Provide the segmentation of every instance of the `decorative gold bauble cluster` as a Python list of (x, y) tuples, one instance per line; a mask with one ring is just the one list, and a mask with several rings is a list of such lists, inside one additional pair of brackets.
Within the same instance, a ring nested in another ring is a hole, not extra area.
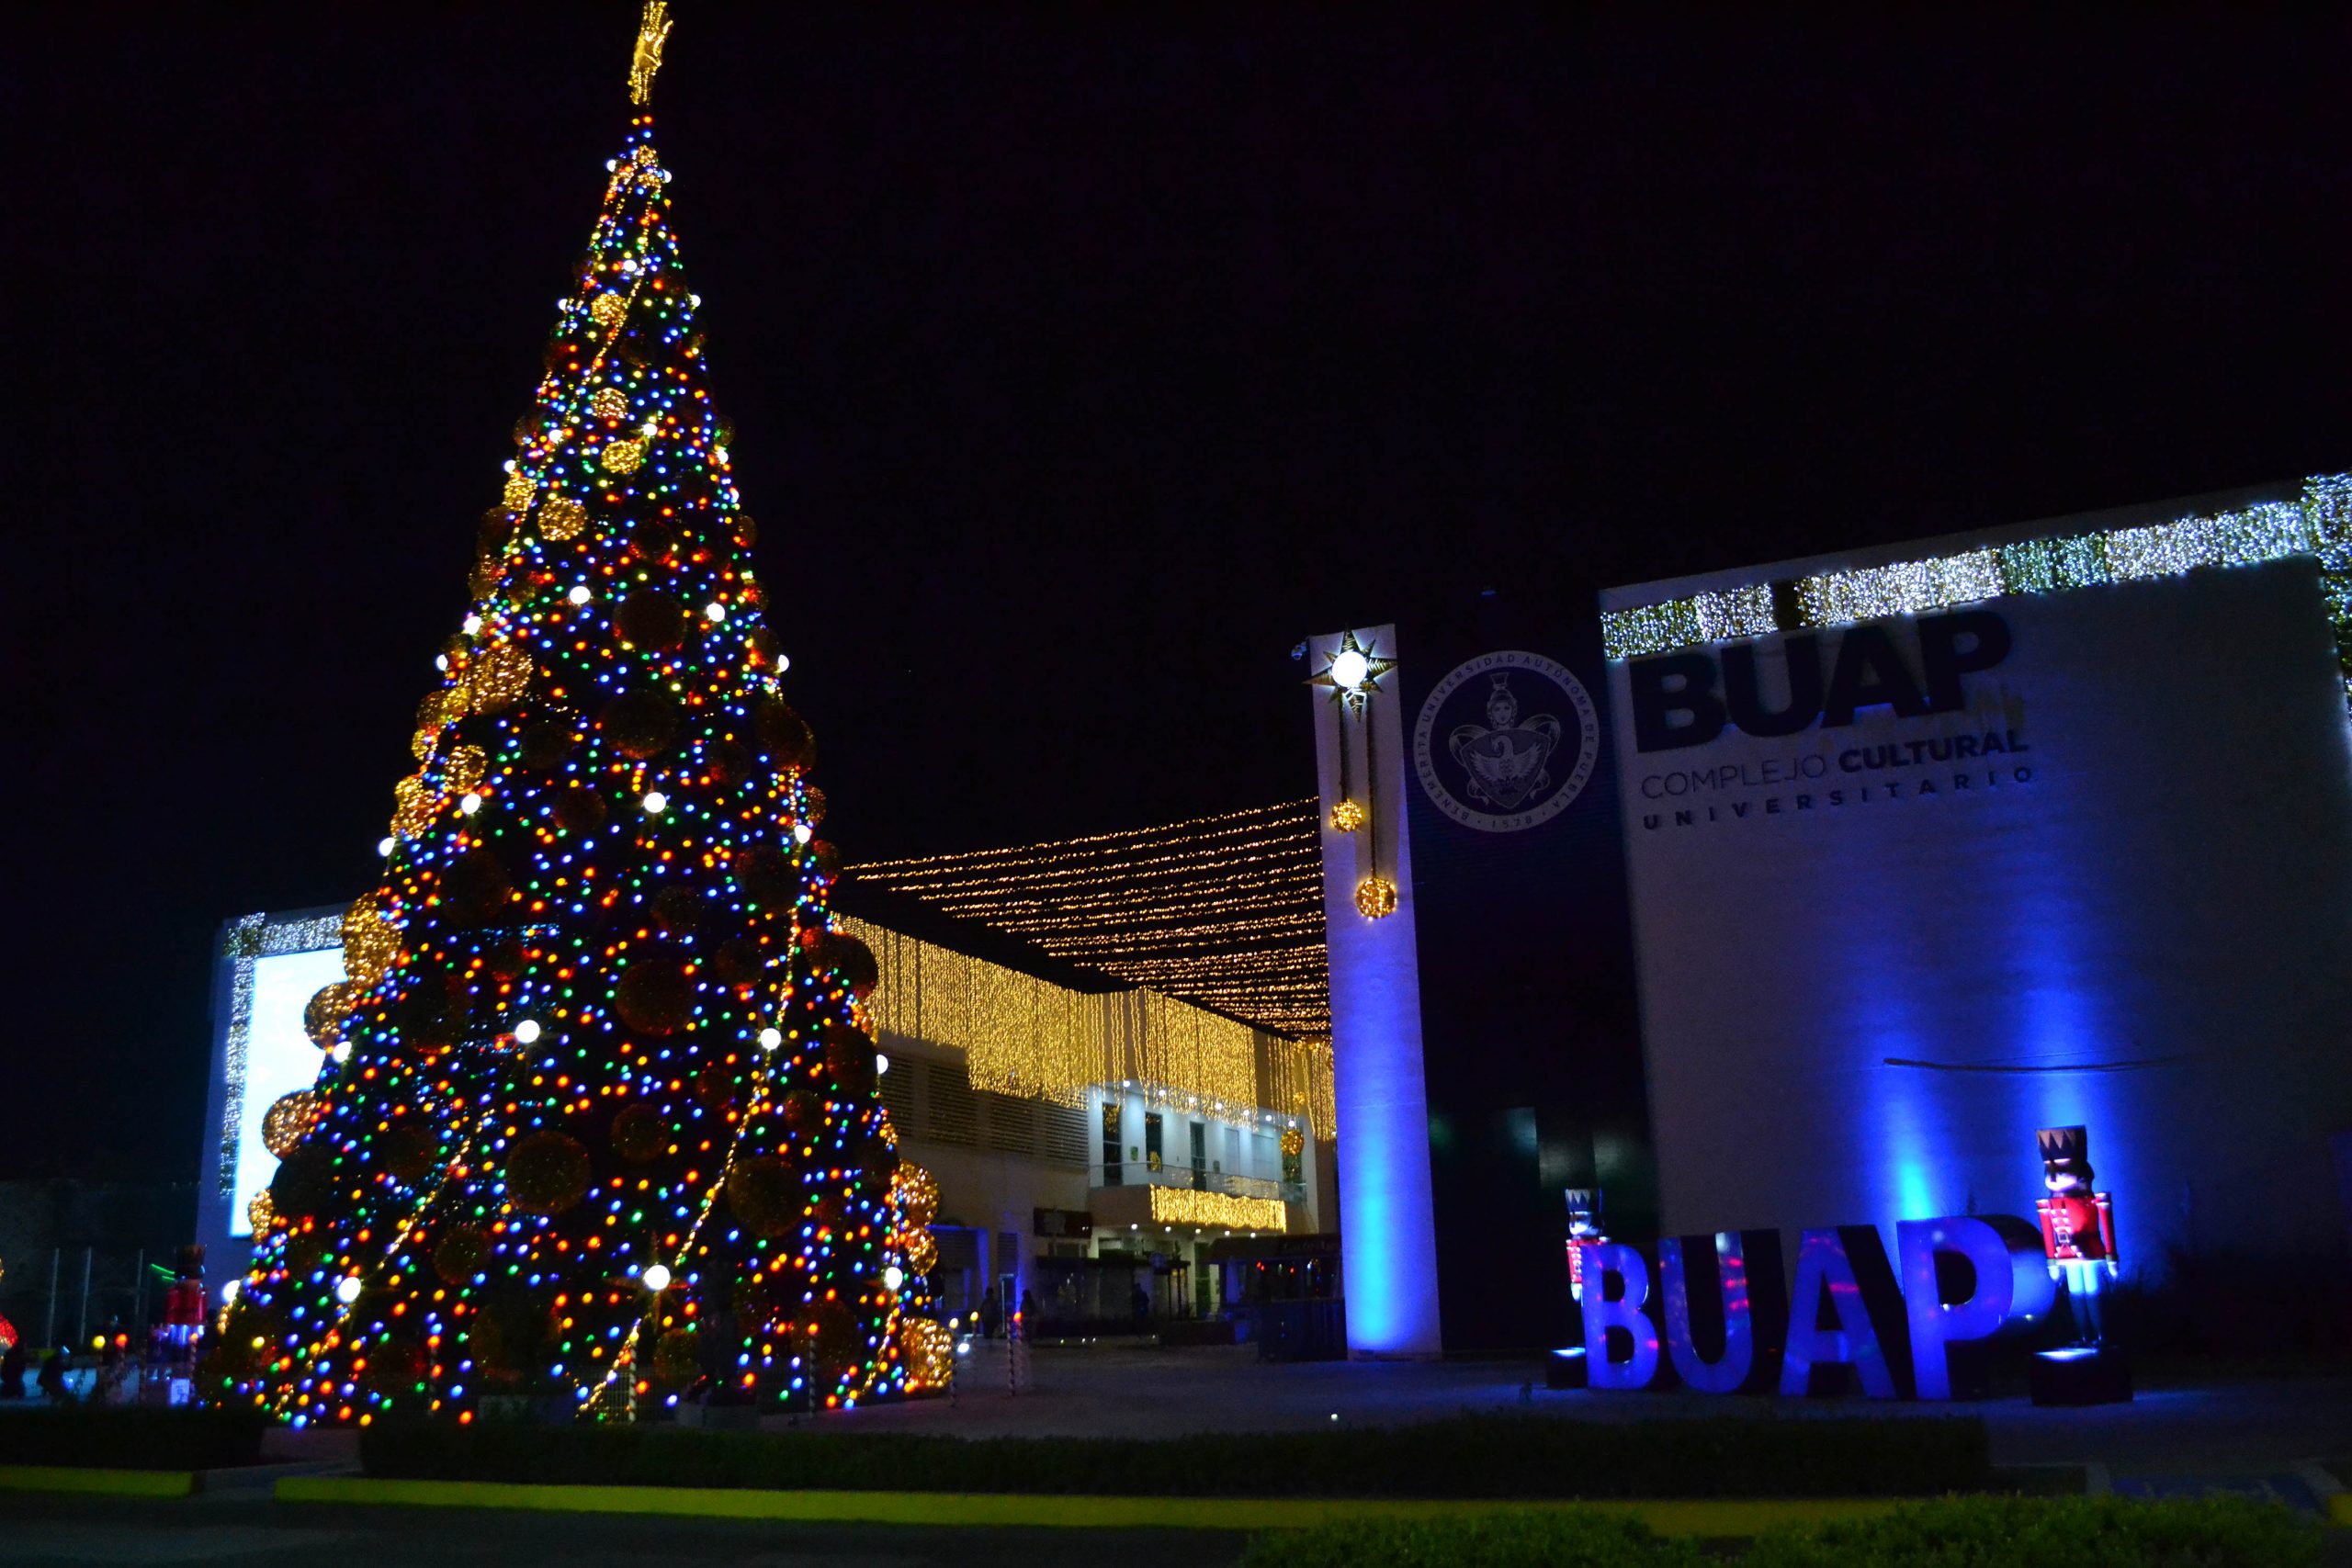
[(1344, 797), (1333, 806), (1329, 819), (1332, 829), (1343, 833), (1352, 833), (1361, 829), (1366, 818), (1364, 807), (1353, 799)]
[(587, 513), (581, 502), (569, 497), (550, 495), (541, 505), (538, 516), (539, 532), (548, 539), (560, 542), (575, 537), (584, 529)]
[(1393, 881), (1384, 876), (1371, 874), (1359, 883), (1354, 895), (1355, 905), (1360, 913), (1369, 919), (1380, 919), (1393, 913), (1397, 906), (1397, 888)]

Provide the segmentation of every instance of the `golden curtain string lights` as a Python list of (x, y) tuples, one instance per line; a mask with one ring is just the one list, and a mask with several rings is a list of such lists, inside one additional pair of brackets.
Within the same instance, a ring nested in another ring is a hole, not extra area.
[(1900, 614), (1918, 614), (2004, 596), (2156, 579), (2199, 570), (2247, 566), (2307, 555), (2317, 558), (2352, 701), (2352, 473), (2308, 478), (2298, 498), (2165, 523), (2044, 537), (1877, 567), (1818, 574), (1795, 581), (1792, 596), (1776, 611), (1772, 584), (1758, 583), (1603, 614), (1604, 647), (1611, 660), (1663, 653), (1713, 642), (1842, 625)]
[(1211, 1190), (1157, 1186), (1148, 1188), (1150, 1218), (1157, 1223), (1244, 1230), (1284, 1231), (1287, 1222), (1286, 1205), (1278, 1199), (1249, 1198)]
[(866, 922), (849, 919), (844, 926), (874, 951), (882, 980), (867, 1003), (869, 1018), (884, 1032), (964, 1051), (973, 1089), (1081, 1107), (1098, 1085), (1136, 1083), (1154, 1100), (1236, 1118), (1261, 1110), (1304, 1118), (1318, 1138), (1330, 1138), (1334, 1124), (1330, 1049), (1323, 1041), (1293, 1041), (1147, 989), (1082, 993)]
[(1310, 799), (1199, 818), (1160, 827), (956, 854), (870, 863), (851, 868), (856, 877), (1035, 942), (1048, 953), (1297, 1038), (1328, 1041), (1329, 1027), (1317, 805)]

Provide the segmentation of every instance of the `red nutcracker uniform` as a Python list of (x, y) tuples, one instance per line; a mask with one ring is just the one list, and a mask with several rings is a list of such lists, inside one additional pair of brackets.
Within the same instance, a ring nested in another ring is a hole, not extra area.
[(2087, 1194), (2070, 1192), (2043, 1198), (2037, 1204), (2047, 1255), (2052, 1261), (2112, 1261), (2115, 1252), (2111, 1195), (2100, 1191)]
[(2082, 1343), (2097, 1345), (2102, 1337), (2101, 1296), (2105, 1280), (2120, 1272), (2111, 1195), (2093, 1190), (2094, 1172), (2088, 1161), (2086, 1127), (2042, 1128), (2038, 1134), (2047, 1195), (2036, 1203), (2051, 1272), (2066, 1282), (2069, 1305)]
[(1600, 1230), (1600, 1192), (1596, 1190), (1564, 1190), (1569, 1214), (1569, 1233), (1566, 1247), (1572, 1299), (1580, 1302), (1584, 1293), (1586, 1254), (1590, 1247), (1608, 1239)]

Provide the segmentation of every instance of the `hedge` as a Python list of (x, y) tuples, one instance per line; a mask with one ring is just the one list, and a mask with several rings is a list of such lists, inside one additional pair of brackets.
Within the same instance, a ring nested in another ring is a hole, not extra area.
[(1267, 1531), (1252, 1539), (1242, 1561), (1242, 1568), (1707, 1568), (1718, 1561), (1690, 1541), (1661, 1539), (1641, 1523), (1588, 1513), (1498, 1510), (1490, 1514), (1444, 1519), (1365, 1519), (1295, 1531)]
[(2309, 1568), (2320, 1561), (2320, 1526), (2278, 1506), (2241, 1499), (2143, 1503), (2114, 1499), (1964, 1498), (1912, 1506), (1878, 1519), (1769, 1533), (1731, 1556), (1709, 1556), (1689, 1542), (1659, 1540), (1639, 1525), (1584, 1514), (1510, 1511), (1455, 1519), (1357, 1521), (1301, 1531), (1269, 1531), (1252, 1539), (1243, 1568), (1687, 1568), (1716, 1561), (1746, 1568), (2015, 1568), (2021, 1564), (2085, 1568)]
[(1990, 1489), (1996, 1483), (1985, 1427), (1978, 1418), (1714, 1418), (1590, 1422), (1507, 1415), (1475, 1415), (1401, 1427), (1189, 1436), (1159, 1440), (1074, 1438), (985, 1438), (805, 1430), (770, 1434), (640, 1427), (378, 1424), (361, 1433), (361, 1461), (370, 1476), (526, 1483), (831, 1490), (910, 1490), (1146, 1495), (1365, 1496), (1494, 1499), (1936, 1495)]
[(2062, 1499), (1971, 1498), (1948, 1500), (1898, 1510), (1885, 1518), (1768, 1534), (1739, 1560), (1743, 1568), (1906, 1568), (1915, 1563), (1937, 1568), (2010, 1568), (2018, 1563), (2064, 1564), (2065, 1568), (2308, 1568), (2320, 1561), (2321, 1531), (2317, 1522), (2278, 1505), (2236, 1498), (2150, 1503), (2107, 1497)]
[(0, 1412), (0, 1464), (68, 1467), (182, 1471), (211, 1469), (255, 1462), (267, 1420), (258, 1408), (160, 1409), (67, 1406)]

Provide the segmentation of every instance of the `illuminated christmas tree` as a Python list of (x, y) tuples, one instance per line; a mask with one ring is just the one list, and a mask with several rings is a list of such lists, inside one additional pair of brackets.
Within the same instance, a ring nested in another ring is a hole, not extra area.
[(644, 108), (669, 23), (650, 3), (629, 80), (636, 112), (545, 356), (546, 370), (480, 535), (471, 612), (440, 652), (446, 680), (421, 705), (378, 887), (345, 918), (345, 980), (313, 999), (308, 1022), (327, 1056), (315, 1087), (273, 1107), (266, 1134), (283, 1164), (253, 1205), (257, 1247), (214, 1362), (216, 1398), (253, 1401), (296, 1423), (429, 1413), (468, 1420), (485, 1394), (557, 1397), (588, 1418), (627, 1418), (694, 1390), (797, 1409), (846, 1406), (927, 1382), (945, 1331), (911, 1314), (922, 1286), (899, 1269), (928, 1248), (929, 1177), (900, 1166), (876, 1090), (877, 1058), (860, 1001), (876, 981), (874, 957), (827, 909), (838, 856), (821, 839), (810, 730), (788, 703), (728, 455), (731, 430), (712, 405), (696, 310), (671, 228), (669, 186)]

